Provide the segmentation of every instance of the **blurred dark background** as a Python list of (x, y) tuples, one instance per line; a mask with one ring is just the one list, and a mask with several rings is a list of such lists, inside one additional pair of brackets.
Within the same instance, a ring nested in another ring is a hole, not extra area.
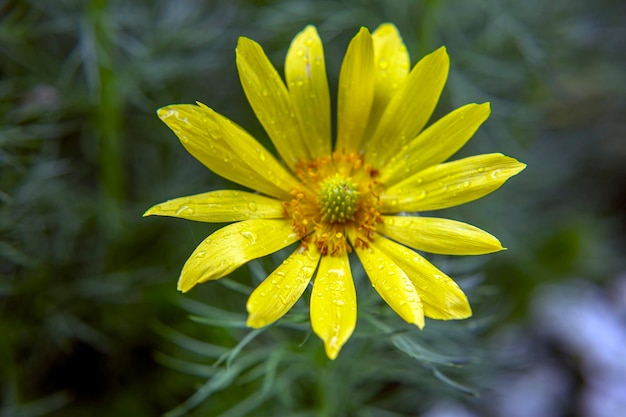
[[(622, 361), (626, 327), (626, 2), (605, 0), (486, 0), (208, 1), (0, 0), (0, 417), (71, 416), (137, 416), (173, 415), (272, 416), (569, 416), (616, 417), (626, 404), (626, 367)], [(429, 323), (411, 348), (394, 346), (363, 323), (337, 362), (326, 362), (317, 339), (307, 337), (306, 304), (300, 304), (292, 318), (295, 328), (273, 328), (258, 337), (243, 327), (246, 294), (278, 258), (251, 263), (225, 282), (205, 284), (184, 297), (174, 289), (180, 268), (197, 243), (219, 226), (140, 216), (150, 206), (166, 199), (231, 186), (195, 161), (154, 113), (157, 108), (171, 103), (202, 101), (268, 143), (239, 86), (233, 52), (239, 35), (258, 40), (281, 73), (288, 42), (307, 24), (316, 24), (324, 43), (332, 94), (346, 45), (362, 24), (372, 30), (385, 21), (397, 24), (415, 63), (423, 55), (446, 44), (453, 64), (436, 117), (468, 102), (492, 102), (493, 115), (458, 156), (500, 151), (528, 163), (528, 168), (493, 195), (474, 203), (444, 211), (443, 215), (472, 223), (497, 235), (509, 251), (479, 258), (436, 257), (434, 261), (456, 278), (467, 291), (476, 315), (463, 323)], [(421, 351), (422, 340), (435, 350), (471, 357), (469, 361), (440, 360)]]

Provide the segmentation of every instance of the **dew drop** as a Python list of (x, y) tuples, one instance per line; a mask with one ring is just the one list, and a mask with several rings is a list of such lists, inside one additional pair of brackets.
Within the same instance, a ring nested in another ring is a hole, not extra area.
[(468, 188), (471, 184), (471, 182), (470, 181), (466, 181), (463, 183), (463, 187)]
[(343, 300), (335, 299), (334, 301), (333, 299), (333, 304), (338, 305), (336, 306), (341, 306), (345, 305), (345, 302)]
[(495, 170), (490, 174), (493, 179), (497, 179), (500, 175), (501, 171), (500, 169), (497, 169)]
[(249, 231), (244, 231), (240, 233), (242, 236), (250, 242), (250, 244), (254, 244), (256, 241), (256, 235), (253, 233)]
[(262, 91), (262, 95), (265, 97), (266, 97), (270, 94), (269, 93), (267, 89), (263, 89)]
[(381, 70), (385, 70), (388, 69), (389, 65), (389, 62), (385, 59), (381, 59), (379, 62), (379, 67)]
[(296, 54), (299, 58), (300, 57), (304, 56), (304, 51), (302, 49), (298, 49), (296, 52)]
[(195, 214), (195, 210), (188, 206), (184, 205), (180, 207), (179, 207), (176, 212), (176, 215), (191, 215)]
[(310, 46), (314, 45), (313, 44), (313, 39), (311, 38), (307, 38), (305, 41), (305, 45)]
[(255, 202), (251, 201), (248, 203), (248, 207), (250, 211), (254, 211), (253, 212), (257, 210), (257, 206)]
[(206, 252), (204, 251), (200, 251), (195, 254), (196, 259), (197, 258), (204, 258), (206, 256)]

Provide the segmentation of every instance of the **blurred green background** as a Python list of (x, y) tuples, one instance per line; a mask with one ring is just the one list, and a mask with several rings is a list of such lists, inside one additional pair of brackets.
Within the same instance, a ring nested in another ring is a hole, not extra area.
[[(598, 416), (583, 402), (554, 401), (554, 398), (583, 397), (592, 384), (585, 356), (541, 325), (546, 306), (558, 305), (559, 293), (582, 301), (596, 293), (607, 311), (596, 308), (600, 324), (617, 320), (612, 333), (598, 333), (596, 340), (626, 340), (626, 2), (603, 0), (73, 1), (0, 0), (0, 416)], [(183, 296), (174, 287), (184, 261), (198, 243), (218, 226), (164, 218), (141, 218), (148, 206), (175, 197), (234, 186), (208, 171), (183, 150), (175, 137), (155, 116), (156, 108), (173, 103), (203, 102), (243, 126), (267, 145), (268, 139), (250, 109), (238, 81), (233, 50), (241, 34), (260, 42), (280, 72), (289, 42), (307, 23), (316, 25), (324, 42), (332, 94), (345, 48), (361, 25), (372, 29), (385, 21), (399, 26), (414, 63), (423, 55), (445, 44), (451, 57), (451, 72), (435, 117), (470, 102), (490, 101), (494, 113), (458, 156), (501, 151), (529, 164), (524, 172), (486, 199), (440, 213), (492, 231), (509, 250), (489, 257), (434, 257), (467, 291), (476, 315), (463, 323), (428, 323), (423, 333), (407, 329), (383, 310), (359, 273), (359, 314), (370, 320), (363, 322), (336, 362), (326, 361), (318, 338), (311, 337), (304, 301), (281, 325), (256, 333), (243, 328), (246, 295), (281, 256), (254, 262), (219, 283), (208, 283)], [(512, 387), (538, 362), (564, 376), (555, 384), (566, 388), (553, 398), (553, 414), (513, 414), (498, 404), (519, 390), (501, 391), (499, 380)], [(579, 328), (578, 316), (559, 309), (554, 317), (566, 316), (566, 327)], [(614, 384), (626, 384), (626, 373), (617, 375)]]

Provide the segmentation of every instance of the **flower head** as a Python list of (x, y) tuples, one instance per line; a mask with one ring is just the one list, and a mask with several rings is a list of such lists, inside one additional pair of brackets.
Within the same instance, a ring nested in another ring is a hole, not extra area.
[(299, 247), (254, 290), (247, 303), (249, 327), (265, 326), (280, 318), (295, 304), (313, 279), (310, 311), (312, 328), (324, 343), (327, 355), (333, 360), (355, 329), (357, 313), (356, 296), (348, 256), (355, 251), (378, 294), (406, 321), (422, 328), (425, 316), (436, 319), (461, 319), (472, 315), (467, 299), (456, 283), (415, 251), (460, 255), (486, 254), (504, 249), (495, 237), (471, 225), (448, 219), (418, 216), (418, 212), (442, 209), (475, 200), (499, 188), (508, 179), (526, 166), (497, 152), (444, 162), (468, 141), (490, 114), (489, 104), (467, 104), (424, 129), (437, 103), (448, 74), (449, 60), (445, 48), (438, 49), (410, 68), (408, 54), (396, 27), (385, 23), (371, 34), (363, 27), (351, 41), (341, 67), (338, 92), (336, 140), (333, 150), (331, 134), (331, 108), (322, 43), (315, 28), (309, 25), (292, 40), (285, 63), (285, 84), (257, 42), (241, 37), (237, 47), (237, 65), (242, 86), (255, 113), (285, 163), (281, 163), (242, 128), (205, 105), (171, 105), (158, 110), (159, 117), (176, 133), (185, 148), (209, 169), (256, 192), (222, 190), (174, 199), (151, 207), (145, 215), (171, 216), (206, 222), (233, 222), (204, 239), (184, 265), (177, 287), (184, 293), (199, 283), (222, 278), (249, 261), (277, 251), (299, 240)]

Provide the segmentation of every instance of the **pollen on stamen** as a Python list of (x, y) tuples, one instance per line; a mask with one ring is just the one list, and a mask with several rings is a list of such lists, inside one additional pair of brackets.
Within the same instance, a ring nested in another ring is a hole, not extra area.
[(357, 241), (352, 243), (358, 246), (366, 247), (373, 238), (377, 223), (382, 223), (380, 193), (381, 185), (375, 178), (378, 172), (364, 162), (363, 156), (355, 153), (335, 152), (332, 156), (320, 158), (313, 161), (302, 161), (295, 172), (302, 184), (291, 191), (292, 200), (284, 203), (286, 214), (292, 218), (292, 227), (300, 237), (304, 245), (315, 244), (322, 255), (334, 255), (353, 251), (346, 237), (349, 229), (355, 230), (358, 236)]

